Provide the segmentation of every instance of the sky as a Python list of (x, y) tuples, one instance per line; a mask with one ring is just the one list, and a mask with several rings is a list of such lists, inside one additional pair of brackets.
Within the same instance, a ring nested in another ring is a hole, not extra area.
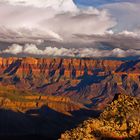
[(98, 7), (98, 6), (112, 3), (119, 3), (126, 2), (139, 3), (139, 0), (74, 0), (74, 1), (77, 5), (90, 6)]
[(58, 56), (81, 57), (98, 57), (96, 58), (105, 57), (113, 57), (117, 58), (134, 57), (140, 58), (140, 15), (137, 13), (140, 13), (140, 0), (0, 0), (0, 55), (7, 56), (45, 56)]

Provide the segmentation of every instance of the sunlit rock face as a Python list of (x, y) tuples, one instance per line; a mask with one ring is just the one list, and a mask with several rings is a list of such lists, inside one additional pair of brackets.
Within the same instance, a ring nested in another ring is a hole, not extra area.
[(90, 109), (94, 109), (101, 110), (110, 102), (111, 102), (115, 94), (123, 92), (123, 93), (134, 96), (139, 96), (140, 82), (140, 69), (139, 64), (140, 66), (140, 60), (124, 62), (126, 61), (108, 60), (81, 59), (75, 58), (18, 58), (0, 58), (0, 86), (6, 86), (11, 87), (15, 89), (21, 89), (26, 91), (37, 92), (43, 95), (50, 95), (68, 97), (73, 100), (83, 104)]
[[(40, 135), (44, 135), (46, 139), (55, 138), (53, 139), (58, 139), (61, 133), (74, 127), (86, 119), (90, 117), (98, 117), (101, 112), (107, 113), (103, 110), (112, 103), (111, 106), (112, 107), (115, 96), (123, 92), (122, 101), (123, 103), (127, 96), (135, 96), (129, 99), (139, 98), (140, 94), (140, 66), (140, 60), (132, 61), (102, 60), (79, 58), (31, 58), (33, 57), (21, 58), (12, 57), (10, 58), (0, 58), (0, 115), (1, 113), (0, 122), (1, 123), (0, 130), (0, 134), (7, 135), (12, 135), (13, 133), (17, 135), (35, 135), (36, 130)], [(92, 122), (98, 126), (102, 126), (102, 121), (96, 120)], [(91, 132), (91, 128), (88, 128), (87, 133)], [(62, 135), (62, 139), (65, 139), (66, 135)], [(124, 129), (126, 126), (121, 126), (123, 127), (118, 129)], [(95, 138), (95, 136), (89, 135), (91, 138)], [(7, 128), (6, 122), (10, 125)], [(8, 115), (8, 118), (4, 117)], [(121, 101), (118, 102), (121, 104)], [(133, 134), (133, 131), (130, 133)], [(20, 120), (24, 120), (24, 122)], [(62, 126), (60, 129), (60, 125)]]
[[(46, 106), (51, 109), (57, 112), (59, 112), (63, 114), (71, 116), (71, 113), (69, 112), (77, 111), (81, 109), (87, 109), (82, 104), (74, 102), (70, 98), (66, 97), (62, 97), (46, 96), (33, 95), (27, 96), (21, 96), (23, 95), (19, 96), (18, 97), (17, 101), (15, 97), (15, 100), (13, 97), (13, 100), (10, 96), (6, 98), (2, 97), (0, 97), (0, 108), (12, 110), (17, 112), (18, 111), (24, 112), (25, 113), (29, 110), (34, 109), (38, 109), (42, 107), (42, 106)], [(32, 115), (38, 115), (37, 113), (33, 113)]]
[(61, 134), (61, 140), (62, 140), (68, 139), (66, 140), (74, 139), (72, 140), (81, 139), (95, 140), (102, 139), (131, 139), (129, 138), (135, 139), (139, 139), (140, 127), (140, 120), (139, 116), (140, 112), (139, 106), (140, 108), (140, 99), (138, 98), (133, 97), (125, 95), (122, 93), (114, 98), (113, 102), (103, 111), (98, 119), (91, 118), (83, 122), (83, 124), (79, 125), (80, 126), (76, 128), (71, 130), (72, 131), (66, 131), (65, 133)]

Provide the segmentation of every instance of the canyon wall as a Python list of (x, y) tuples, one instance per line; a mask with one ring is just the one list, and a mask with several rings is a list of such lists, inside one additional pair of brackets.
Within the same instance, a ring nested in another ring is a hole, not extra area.
[(72, 100), (76, 101), (85, 105), (93, 109), (103, 109), (113, 98), (115, 94), (124, 92), (122, 93), (128, 94), (134, 96), (140, 96), (140, 60), (130, 61), (108, 60), (97, 60), (91, 59), (85, 58), (87, 59), (69, 58), (20, 58), (13, 57), (9, 58), (0, 58), (0, 87), (6, 86), (25, 91), (36, 92), (42, 95), (49, 96), (47, 95), (56, 96), (68, 97)]

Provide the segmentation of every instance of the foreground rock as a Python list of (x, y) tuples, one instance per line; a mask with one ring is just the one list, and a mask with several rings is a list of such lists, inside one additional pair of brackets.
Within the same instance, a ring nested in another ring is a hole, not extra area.
[(86, 140), (103, 139), (101, 138), (107, 139), (111, 138), (112, 139), (127, 139), (125, 138), (139, 139), (140, 129), (140, 99), (132, 97), (126, 95), (120, 94), (119, 96), (118, 94), (118, 99), (113, 101), (105, 110), (100, 116), (99, 119), (90, 119), (83, 122), (84, 123), (80, 125), (76, 128), (71, 130), (72, 131), (67, 131), (63, 134), (61, 136), (61, 140)]

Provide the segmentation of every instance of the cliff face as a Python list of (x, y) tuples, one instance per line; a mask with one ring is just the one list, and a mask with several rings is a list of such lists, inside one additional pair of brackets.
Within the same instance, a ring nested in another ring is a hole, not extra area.
[[(37, 96), (28, 96), (22, 97), (22, 100), (15, 100), (3, 97), (0, 97), (0, 108), (13, 110), (14, 111), (20, 111), (25, 113), (27, 111), (31, 109), (38, 109), (42, 107), (42, 106), (46, 106), (51, 109), (57, 112), (59, 112), (63, 114), (70, 115), (72, 114), (70, 112), (76, 111), (82, 109), (86, 109), (82, 104), (74, 102), (70, 98), (66, 97), (62, 97), (46, 96), (39, 96), (35, 95)], [(21, 98), (20, 96), (19, 98)], [(34, 113), (33, 115), (35, 115)]]
[[(38, 59), (34, 58), (15, 58), (0, 58), (0, 108), (6, 110), (0, 110), (2, 113), (0, 120), (1, 125), (0, 130), (1, 134), (13, 134), (13, 129), (8, 129), (14, 127), (15, 132), (17, 135), (18, 130), (31, 134), (37, 132), (44, 135), (57, 137), (65, 130), (72, 128), (80, 122), (86, 119), (87, 117), (96, 116), (110, 104), (114, 98), (115, 95), (119, 93), (124, 93), (125, 95), (129, 95), (139, 97), (140, 95), (140, 60), (127, 62), (123, 61), (107, 60), (79, 59), (61, 58), (42, 58)], [(11, 127), (6, 128), (5, 117), (8, 113), (9, 117), (10, 118), (6, 118), (11, 126)], [(93, 121), (99, 128), (103, 123), (99, 119), (98, 121)], [(22, 127), (17, 127), (16, 119), (25, 129), (21, 130)], [(87, 125), (88, 129), (85, 133), (90, 133), (92, 129)], [(31, 128), (27, 126), (30, 122)], [(23, 125), (22, 119), (26, 122)], [(89, 135), (93, 138), (96, 136)], [(9, 115), (9, 112), (14, 115)], [(2, 131), (4, 127), (5, 131)], [(65, 134), (62, 138), (65, 138)], [(103, 113), (105, 116), (107, 115)], [(107, 118), (103, 118), (104, 120)], [(11, 123), (11, 119), (13, 120)], [(60, 129), (60, 125), (62, 126)]]
[[(89, 74), (92, 74), (94, 68), (102, 70), (104, 70), (104, 72), (113, 71), (115, 71), (118, 66), (122, 64), (122, 62), (120, 61), (103, 60), (99, 60), (75, 59), (70, 59), (52, 58), (42, 58), (38, 59), (32, 58), (15, 58), (11, 57), (13, 58), (0, 58), (0, 61), (1, 73), (8, 68), (9, 68), (7, 72), (6, 70), (5, 73), (9, 74), (12, 70), (15, 70), (15, 73), (19, 75), (17, 76), (23, 77), (23, 74), (28, 74), (31, 70), (33, 75), (38, 75), (41, 73), (47, 74), (45, 75), (47, 76), (52, 76), (63, 75), (67, 78), (74, 78), (80, 76), (82, 76), (86, 68)], [(14, 74), (13, 72), (12, 74)]]
[(75, 100), (87, 106), (92, 109), (102, 109), (114, 98), (114, 94), (123, 92), (130, 95), (135, 96), (139, 96), (140, 90), (140, 60), (134, 61), (129, 61), (127, 62), (111, 60), (99, 60), (87, 59), (53, 58), (42, 58), (38, 59), (34, 58), (0, 58), (0, 85), (3, 86), (8, 86), (8, 87), (12, 86), (16, 89), (20, 89), (30, 91), (35, 91), (44, 95), (64, 96), (69, 97), (73, 100)]

